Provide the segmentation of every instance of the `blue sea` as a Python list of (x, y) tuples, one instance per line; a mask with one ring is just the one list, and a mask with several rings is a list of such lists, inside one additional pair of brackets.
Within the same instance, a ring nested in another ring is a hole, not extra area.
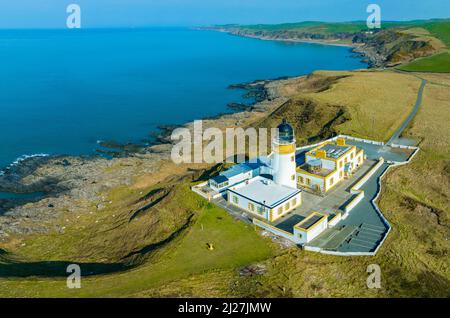
[(353, 56), (349, 48), (344, 47), (299, 43), (287, 43), (239, 37), (219, 32), (176, 28), (150, 28), (146, 29), (78, 30), (0, 30), (0, 169), (7, 166), (23, 155), (44, 154), (93, 154), (98, 147), (97, 140), (109, 140), (138, 143), (149, 139), (150, 133), (155, 132), (159, 125), (177, 124), (230, 111), (226, 105), (231, 102), (242, 102), (243, 91), (229, 89), (228, 85), (262, 79), (268, 79), (306, 74), (318, 69), (339, 70), (366, 68), (366, 64)]

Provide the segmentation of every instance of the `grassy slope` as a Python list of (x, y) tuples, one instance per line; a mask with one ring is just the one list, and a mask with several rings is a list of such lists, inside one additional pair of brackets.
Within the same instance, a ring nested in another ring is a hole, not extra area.
[[(266, 30), (270, 31), (291, 30), (296, 30), (301, 32), (305, 32), (325, 34), (330, 34), (343, 32), (354, 33), (368, 30), (367, 25), (365, 21), (344, 22), (338, 23), (328, 23), (313, 21), (306, 21), (304, 22), (293, 23), (273, 24), (240, 25), (228, 26), (231, 27), (238, 27), (251, 30)], [(430, 22), (422, 20), (418, 20), (414, 21), (399, 22), (387, 21), (381, 24), (383, 29), (401, 27), (412, 27), (421, 26), (425, 24), (431, 28), (433, 28), (436, 24), (442, 22)]]
[[(0, 296), (44, 296), (48, 297), (103, 296), (130, 296), (153, 287), (163, 285), (167, 282), (212, 270), (217, 271), (231, 269), (269, 258), (273, 253), (273, 248), (270, 242), (256, 234), (253, 227), (242, 222), (235, 220), (224, 211), (201, 200), (193, 225), (181, 235), (159, 251), (144, 265), (121, 273), (84, 278), (82, 282), (82, 288), (78, 290), (70, 290), (66, 288), (65, 279), (43, 279), (39, 278), (19, 279), (14, 278), (1, 280)], [(198, 201), (197, 196), (190, 191), (187, 184), (179, 185), (183, 188), (173, 202)], [(215, 246), (213, 251), (207, 250), (207, 243), (211, 243)]]
[(442, 21), (440, 22), (434, 22), (424, 23), (421, 27), (425, 28), (427, 30), (442, 41), (448, 46), (446, 47), (450, 47), (450, 21)]
[[(298, 35), (307, 34), (315, 34), (329, 36), (342, 33), (355, 34), (361, 32), (367, 31), (366, 22), (361, 22), (332, 23), (312, 22), (289, 23), (270, 25), (263, 24), (253, 25), (232, 26), (243, 30), (251, 34), (257, 32), (266, 32), (273, 35), (277, 34), (280, 35), (287, 32), (292, 35), (294, 32)], [(427, 41), (435, 42), (432, 37), (436, 37), (450, 49), (450, 21), (446, 20), (433, 20), (429, 21), (423, 20), (399, 22), (384, 22), (381, 29), (388, 29), (397, 28), (403, 31), (425, 29), (432, 35), (424, 37), (423, 34), (411, 32), (409, 34), (417, 36), (417, 39), (423, 39)], [(440, 50), (434, 56), (423, 58), (400, 67), (403, 71), (414, 71), (443, 72), (441, 73), (449, 72), (450, 58), (448, 50), (444, 49), (444, 51)], [(349, 40), (339, 40), (343, 43)], [(401, 57), (401, 50), (398, 55)]]
[(445, 53), (440, 53), (432, 56), (418, 59), (412, 62), (402, 66), (398, 68), (403, 71), (422, 72), (448, 73), (450, 73), (450, 53), (444, 52)]
[[(334, 126), (335, 131), (360, 137), (387, 141), (392, 134), (408, 115), (415, 102), (417, 91), (421, 83), (416, 77), (390, 72), (367, 71), (355, 72), (322, 72), (315, 72), (315, 74), (307, 79), (293, 80), (283, 87), (282, 93), (297, 100), (311, 100), (317, 104), (327, 106), (321, 108), (320, 114), (333, 109), (329, 106), (339, 107), (345, 107), (349, 120)], [(315, 89), (317, 82), (323, 81), (332, 76), (345, 76), (325, 91)], [(306, 127), (297, 127), (302, 133)], [(317, 126), (317, 122), (312, 121), (310, 125)], [(292, 122), (297, 122), (297, 118), (292, 118)]]
[[(192, 295), (191, 285), (195, 286), (195, 296), (207, 296), (212, 288), (220, 296), (231, 295), (245, 297), (425, 297), (450, 297), (450, 261), (448, 239), (450, 233), (449, 214), (450, 128), (445, 115), (448, 111), (448, 101), (450, 97), (450, 89), (446, 86), (430, 84), (424, 92), (424, 103), (418, 115), (408, 129), (406, 135), (420, 140), (422, 149), (411, 164), (390, 170), (384, 181), (384, 186), (379, 204), (393, 228), (385, 244), (375, 257), (339, 257), (301, 251), (297, 249), (286, 251), (265, 262), (269, 272), (263, 276), (247, 277), (238, 277), (227, 271), (218, 272), (213, 275), (200, 275), (175, 283), (168, 284), (161, 290), (150, 290), (144, 295), (170, 295), (174, 293), (182, 295)], [(382, 272), (382, 288), (378, 290), (366, 288), (367, 268), (368, 264), (380, 264)], [(374, 95), (371, 102), (376, 104), (378, 97)], [(225, 284), (231, 285), (227, 292)], [(356, 89), (358, 82), (354, 83)]]
[(447, 46), (438, 53), (432, 56), (418, 59), (411, 62), (405, 65), (400, 66), (399, 69), (404, 71), (421, 72), (429, 72), (446, 73), (450, 73), (450, 22), (447, 21), (435, 22), (424, 23), (420, 26), (429, 32), (434, 36), (440, 40)]
[[(176, 295), (201, 296), (449, 296), (450, 282), (448, 235), (449, 179), (449, 127), (447, 122), (449, 87), (442, 85), (429, 85), (425, 91), (423, 107), (408, 133), (421, 141), (422, 150), (412, 164), (390, 171), (379, 203), (394, 229), (377, 257), (345, 258), (303, 252), (297, 249), (283, 251), (255, 233), (253, 228), (233, 219), (222, 210), (211, 206), (190, 191), (186, 180), (177, 181), (175, 189), (164, 202), (137, 218), (135, 222), (128, 222), (130, 209), (142, 196), (142, 189), (120, 188), (108, 194), (112, 204), (104, 209), (81, 217), (68, 213), (66, 234), (50, 233), (21, 238), (24, 245), (11, 245), (11, 249), (27, 260), (69, 260), (75, 262), (119, 262), (126, 252), (150, 246), (180, 227), (190, 214), (194, 216), (192, 225), (169, 243), (149, 254), (142, 266), (119, 273), (98, 276), (83, 279), (81, 290), (67, 290), (64, 279), (40, 278), (0, 278), (0, 296), (169, 296)], [(291, 81), (283, 90), (298, 103), (284, 110), (296, 121), (309, 121), (300, 135), (304, 138), (315, 133), (335, 114), (335, 107), (344, 107), (350, 120), (335, 126), (338, 131), (383, 140), (410, 110), (416, 96), (419, 80), (413, 76), (382, 72), (321, 72), (305, 81)], [(365, 287), (366, 266), (372, 263), (380, 264), (383, 271), (383, 289), (371, 291)], [(269, 270), (267, 275), (247, 278), (238, 276), (235, 268), (264, 260)], [(319, 116), (310, 118), (303, 111), (307, 104), (303, 100), (313, 100)], [(0, 276), (6, 276), (5, 268), (9, 261), (0, 254)], [(264, 123), (276, 123), (283, 112), (269, 117)], [(206, 242), (214, 243), (216, 248), (213, 252), (206, 249)], [(440, 83), (442, 76), (433, 73), (433, 82)], [(375, 121), (376, 129), (369, 129), (373, 116), (377, 116)], [(145, 188), (145, 194), (154, 188)], [(353, 75), (338, 79), (341, 75)], [(155, 227), (155, 222), (164, 225)], [(447, 77), (442, 82), (449, 83)]]
[[(429, 84), (424, 93), (424, 103), (418, 115), (408, 129), (406, 135), (421, 140), (421, 150), (411, 164), (390, 170), (384, 181), (384, 186), (379, 204), (393, 227), (390, 235), (376, 257), (340, 257), (324, 255), (292, 249), (281, 253), (265, 262), (269, 272), (263, 276), (247, 277), (238, 277), (234, 272), (226, 271), (198, 275), (168, 284), (160, 289), (151, 289), (140, 295), (153, 296), (182, 295), (187, 296), (211, 296), (277, 297), (450, 297), (450, 261), (448, 239), (450, 233), (449, 214), (450, 128), (445, 115), (448, 111), (448, 101), (450, 97), (450, 88), (446, 86)], [(378, 290), (366, 288), (367, 268), (368, 264), (380, 264), (382, 271), (382, 288)], [(334, 85), (334, 92), (345, 90), (345, 86)], [(374, 94), (371, 98), (373, 105), (379, 101), (379, 95)], [(355, 90), (363, 85), (360, 80), (353, 83)], [(440, 75), (431, 75), (434, 82), (439, 82)]]

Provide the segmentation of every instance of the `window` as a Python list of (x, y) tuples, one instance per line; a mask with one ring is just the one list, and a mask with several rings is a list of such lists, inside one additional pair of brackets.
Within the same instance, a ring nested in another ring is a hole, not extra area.
[(291, 178), (294, 182), (295, 179), (295, 174), (291, 176)]
[(334, 178), (331, 178), (329, 183), (331, 187), (332, 184), (333, 186), (334, 180)]
[(298, 233), (298, 238), (302, 238), (302, 234), (300, 233)]
[(288, 201), (285, 205), (285, 211), (288, 211), (290, 207), (290, 203)]
[(342, 168), (343, 164), (343, 162), (341, 161), (339, 161), (339, 168)]
[(227, 181), (225, 182), (224, 182), (220, 184), (219, 184), (218, 188), (223, 188), (229, 185), (229, 182)]
[(249, 202), (248, 205), (248, 210), (252, 211), (253, 212), (255, 208), (254, 206), (255, 205)]
[(351, 153), (350, 158), (351, 159), (355, 158), (354, 157), (354, 153)]
[(348, 161), (348, 157), (344, 157), (346, 158), (344, 160), (346, 164)]
[(278, 215), (281, 215), (283, 212), (283, 207), (282, 206), (278, 208)]
[(341, 179), (343, 176), (343, 172), (341, 171), (339, 175)]
[(299, 182), (303, 184), (304, 182), (304, 178), (301, 176), (299, 176)]
[(233, 199), (233, 203), (238, 204), (239, 202), (239, 200), (237, 196), (233, 196), (232, 201)]
[(295, 197), (292, 201), (292, 205), (295, 207), (297, 204), (297, 200)]
[(311, 180), (308, 178), (306, 178), (306, 184), (309, 185), (311, 184)]
[(295, 156), (291, 156), (291, 162), (295, 162)]

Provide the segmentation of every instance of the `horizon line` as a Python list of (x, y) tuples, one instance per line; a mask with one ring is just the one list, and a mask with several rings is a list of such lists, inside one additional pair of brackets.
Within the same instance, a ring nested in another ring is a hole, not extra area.
[[(79, 28), (78, 30), (87, 29), (135, 29), (158, 28), (199, 28), (217, 26), (228, 26), (232, 25), (239, 26), (274, 25), (284, 25), (306, 23), (331, 24), (365, 23), (365, 20), (336, 21), (324, 21), (306, 20), (301, 21), (290, 22), (268, 23), (253, 23), (249, 24), (243, 23), (226, 23), (214, 24), (196, 25), (192, 24), (180, 25), (140, 25), (136, 26), (132, 25), (114, 26), (87, 26)], [(65, 30), (69, 28), (65, 27), (61, 27), (0, 27), (0, 30)], [(400, 20), (386, 20), (381, 23), (402, 23), (426, 21), (450, 21), (450, 17), (446, 18), (434, 18), (422, 19)]]

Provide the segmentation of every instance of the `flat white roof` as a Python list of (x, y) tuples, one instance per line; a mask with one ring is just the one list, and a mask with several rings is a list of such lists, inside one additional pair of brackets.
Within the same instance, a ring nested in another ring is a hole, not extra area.
[(301, 192), (301, 190), (291, 188), (274, 183), (272, 180), (259, 176), (248, 180), (248, 182), (243, 182), (235, 186), (229, 188), (229, 191), (237, 194), (250, 200), (264, 205), (270, 208), (276, 207)]

